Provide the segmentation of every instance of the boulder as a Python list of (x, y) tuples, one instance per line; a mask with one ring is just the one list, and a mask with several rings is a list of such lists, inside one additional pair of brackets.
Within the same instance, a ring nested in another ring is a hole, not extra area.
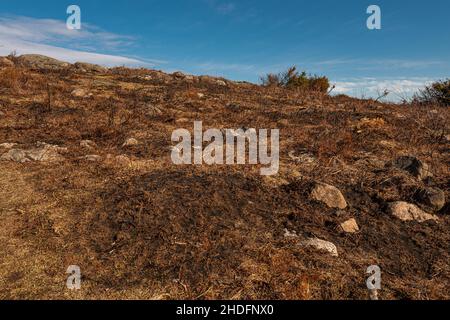
[(79, 62), (77, 62), (72, 66), (77, 70), (83, 72), (105, 73), (109, 70), (108, 69), (102, 66), (95, 64)]
[(328, 207), (333, 208), (344, 209), (347, 207), (347, 203), (345, 199), (340, 190), (333, 186), (327, 184), (321, 183), (316, 183), (309, 196), (314, 200), (319, 201), (326, 204)]
[(395, 202), (389, 204), (389, 210), (392, 215), (397, 218), (403, 221), (411, 221), (424, 222), (430, 220), (438, 221), (438, 217), (434, 215), (425, 212), (413, 204), (405, 202), (399, 201)]
[(429, 187), (427, 188), (423, 188), (417, 191), (415, 195), (415, 198), (427, 207), (433, 211), (436, 212), (440, 210), (445, 206), (446, 200), (444, 191), (438, 188), (433, 188)]
[(323, 240), (316, 238), (309, 238), (309, 239), (302, 241), (299, 245), (303, 247), (311, 247), (319, 251), (327, 252), (328, 253), (332, 256), (337, 257), (338, 253), (336, 245), (331, 242)]
[(26, 149), (16, 149), (18, 148), (11, 149), (0, 157), (0, 161), (11, 161), (21, 163), (32, 161), (45, 162), (49, 162), (60, 161), (65, 158), (60, 153), (67, 152), (67, 148), (62, 148), (58, 146), (42, 143), (38, 143), (36, 148)]
[(421, 180), (433, 176), (428, 165), (417, 158), (412, 156), (403, 156), (396, 159), (393, 163), (395, 167), (400, 169), (406, 171), (415, 177)]
[(71, 64), (56, 59), (41, 55), (35, 54), (26, 54), (17, 58), (18, 64), (25, 67), (36, 69), (53, 69), (53, 70), (66, 68)]

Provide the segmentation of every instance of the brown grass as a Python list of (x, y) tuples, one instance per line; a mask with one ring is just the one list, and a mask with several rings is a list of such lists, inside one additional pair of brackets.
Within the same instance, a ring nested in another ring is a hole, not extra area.
[[(76, 74), (68, 71), (40, 72), (12, 68), (0, 70), (3, 88), (0, 99), (6, 115), (0, 118), (0, 142), (15, 142), (25, 149), (40, 140), (69, 148), (65, 161), (58, 163), (0, 163), (0, 297), (16, 299), (332, 299), (367, 299), (365, 268), (378, 263), (383, 271), (383, 288), (380, 293), (382, 299), (448, 299), (450, 237), (448, 207), (439, 213), (440, 223), (403, 223), (387, 215), (386, 206), (389, 201), (412, 201), (417, 188), (430, 185), (441, 188), (449, 199), (449, 142), (444, 138), (449, 132), (449, 111), (375, 103), (342, 96), (334, 97), (228, 82), (225, 87), (210, 79), (179, 80), (155, 71), (117, 68), (103, 74)], [(281, 173), (269, 180), (261, 177), (257, 168), (250, 166), (174, 166), (170, 161), (171, 131), (180, 128), (193, 129), (193, 120), (202, 120), (205, 127), (230, 128), (281, 128)], [(342, 211), (333, 210), (309, 199), (308, 193), (315, 179), (334, 185), (342, 190), (350, 207)], [(419, 181), (406, 173), (385, 165), (400, 155), (415, 155), (430, 165), (434, 176), (430, 181)], [(335, 258), (297, 246), (298, 240), (283, 237), (285, 228), (303, 237), (317, 236), (337, 244), (340, 256)], [(74, 263), (82, 268), (82, 291), (65, 290), (66, 268)], [(356, 217), (362, 231), (353, 235), (341, 234), (337, 225), (351, 217)], [(75, 88), (83, 88), (94, 95), (78, 98), (70, 95)], [(92, 139), (98, 146), (88, 151), (79, 145), (82, 139)], [(133, 136), (142, 142), (138, 146), (122, 147), (123, 141)], [(81, 160), (87, 154), (101, 155), (100, 163)], [(51, 85), (51, 109), (47, 108), (47, 83)], [(115, 160), (124, 154), (130, 162)]]

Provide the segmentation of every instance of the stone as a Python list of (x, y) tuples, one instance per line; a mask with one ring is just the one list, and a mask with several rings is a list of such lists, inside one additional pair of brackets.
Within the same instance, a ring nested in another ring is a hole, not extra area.
[(26, 54), (17, 58), (18, 64), (25, 67), (37, 69), (53, 69), (53, 70), (66, 68), (71, 65), (66, 62), (61, 61), (46, 56), (35, 54)]
[(51, 162), (60, 161), (65, 158), (59, 153), (67, 152), (67, 148), (63, 148), (53, 145), (42, 143), (38, 143), (36, 148), (26, 150), (22, 149), (11, 149), (0, 157), (0, 161), (11, 161), (21, 163), (32, 161), (43, 162)]
[(96, 143), (94, 141), (90, 140), (83, 140), (80, 142), (80, 146), (87, 149), (93, 149), (97, 147)]
[(120, 155), (115, 157), (115, 162), (120, 165), (128, 165), (132, 162), (131, 161), (126, 155)]
[(83, 157), (84, 160), (93, 162), (97, 162), (102, 160), (102, 157), (98, 155), (87, 155)]
[(91, 96), (92, 96), (92, 94), (87, 92), (85, 89), (80, 88), (73, 90), (71, 93), (72, 96), (81, 98), (85, 98)]
[(294, 231), (292, 232), (285, 228), (284, 230), (284, 234), (283, 234), (285, 238), (298, 238), (298, 236), (296, 232)]
[(10, 149), (16, 146), (18, 144), (16, 143), (2, 143), (1, 145), (0, 143), (0, 148), (9, 149)]
[(397, 218), (403, 221), (411, 221), (424, 222), (430, 220), (438, 221), (438, 217), (434, 215), (425, 212), (413, 204), (408, 203), (406, 202), (398, 201), (389, 204), (389, 210), (392, 215)]
[(331, 242), (316, 238), (309, 238), (309, 239), (302, 241), (299, 245), (303, 247), (311, 247), (319, 251), (328, 252), (331, 256), (338, 257), (338, 251), (336, 245)]
[(417, 191), (415, 195), (416, 199), (426, 206), (431, 209), (431, 210), (436, 212), (440, 210), (445, 206), (446, 200), (444, 191), (438, 188), (433, 188), (429, 187), (427, 188), (423, 188)]
[(77, 62), (72, 66), (76, 69), (83, 72), (90, 72), (101, 73), (105, 73), (109, 70), (108, 69), (102, 66), (95, 64), (79, 62)]
[(317, 160), (314, 156), (313, 154), (307, 152), (301, 153), (297, 155), (296, 156), (295, 151), (291, 150), (293, 151), (290, 151), (288, 155), (289, 155), (290, 159), (298, 163), (307, 164), (315, 163)]
[(176, 72), (175, 72), (171, 75), (176, 79), (177, 79), (181, 80), (185, 78), (185, 76), (182, 72), (178, 71)]
[(427, 164), (419, 160), (418, 158), (410, 156), (403, 156), (398, 158), (394, 162), (395, 167), (408, 172), (415, 177), (421, 180), (433, 176)]
[(139, 145), (139, 141), (137, 139), (133, 138), (128, 138), (122, 145), (122, 147), (126, 147)]
[(355, 233), (359, 231), (360, 230), (358, 225), (355, 219), (353, 218), (350, 219), (340, 224), (340, 226), (343, 232), (348, 233)]
[(147, 104), (145, 107), (147, 115), (152, 117), (161, 115), (163, 114), (162, 110), (158, 107), (150, 104)]
[(316, 183), (316, 184), (310, 194), (310, 197), (314, 200), (319, 201), (326, 204), (328, 207), (333, 208), (344, 209), (347, 207), (347, 203), (345, 199), (340, 190), (333, 186), (323, 183)]

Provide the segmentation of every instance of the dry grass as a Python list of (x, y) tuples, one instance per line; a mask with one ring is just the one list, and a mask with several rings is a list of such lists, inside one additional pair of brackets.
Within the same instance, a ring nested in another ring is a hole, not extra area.
[[(449, 132), (449, 111), (383, 104), (340, 96), (334, 97), (228, 82), (224, 85), (211, 78), (184, 79), (154, 71), (116, 68), (104, 74), (84, 74), (69, 71), (39, 72), (12, 68), (0, 70), (2, 85), (0, 100), (7, 115), (0, 117), (0, 142), (15, 142), (26, 148), (41, 140), (69, 148), (66, 160), (57, 164), (0, 162), (0, 297), (18, 299), (40, 298), (87, 299), (366, 299), (365, 270), (369, 265), (379, 264), (383, 271), (383, 290), (379, 293), (383, 299), (448, 299), (450, 237), (448, 207), (440, 213), (440, 223), (402, 223), (386, 215), (386, 203), (395, 200), (413, 201), (413, 194), (418, 187), (430, 185), (443, 189), (449, 200), (449, 142), (444, 139)], [(257, 168), (250, 166), (174, 166), (170, 161), (171, 132), (182, 127), (193, 130), (193, 120), (202, 120), (205, 128), (281, 128), (280, 174), (272, 179), (262, 179)], [(349, 202), (349, 208), (343, 211), (332, 210), (308, 199), (308, 192), (314, 179), (340, 187)], [(431, 165), (434, 177), (431, 181), (418, 181), (405, 173), (384, 165), (396, 157), (409, 154), (417, 156)], [(283, 236), (285, 227), (303, 237), (316, 236), (336, 243), (340, 256), (336, 258), (298, 247), (296, 241)], [(75, 292), (65, 290), (66, 268), (74, 263), (81, 266), (83, 277), (82, 290)], [(350, 217), (356, 217), (362, 231), (353, 235), (340, 234), (337, 225)], [(89, 151), (79, 145), (82, 139), (93, 140), (97, 146)], [(76, 88), (84, 88), (91, 96), (75, 97), (70, 94)], [(133, 147), (121, 147), (130, 136), (142, 142)], [(100, 163), (81, 160), (87, 154), (101, 155)], [(47, 84), (51, 84), (51, 109), (48, 105)], [(130, 161), (115, 160), (124, 154)]]

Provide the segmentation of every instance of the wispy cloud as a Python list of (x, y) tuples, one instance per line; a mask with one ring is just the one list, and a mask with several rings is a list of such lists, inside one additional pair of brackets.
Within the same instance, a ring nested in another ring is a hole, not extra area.
[[(136, 39), (130, 36), (114, 34), (103, 30), (93, 25), (84, 22), (81, 30), (70, 30), (66, 28), (65, 21), (61, 21), (52, 19), (37, 19), (28, 17), (14, 16), (0, 16), (0, 55), (6, 55), (15, 50), (19, 54), (28, 54), (30, 53), (47, 55), (62, 60), (70, 62), (82, 61), (96, 63), (108, 66), (121, 65), (145, 65), (150, 66), (164, 61), (138, 59), (126, 57), (121, 54), (123, 48), (128, 48), (134, 44)], [(101, 52), (107, 52), (111, 54), (105, 54)]]

